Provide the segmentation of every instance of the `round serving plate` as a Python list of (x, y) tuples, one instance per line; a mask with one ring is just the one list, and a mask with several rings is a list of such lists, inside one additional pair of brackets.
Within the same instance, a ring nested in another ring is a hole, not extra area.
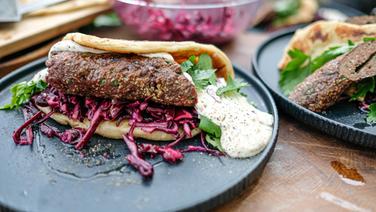
[[(278, 116), (275, 104), (267, 89), (257, 80), (241, 69), (234, 67), (237, 77), (249, 83), (250, 87), (242, 90), (259, 109), (271, 113), (274, 117), (273, 134), (266, 148), (256, 156), (245, 159), (234, 159), (227, 157), (216, 157), (195, 152), (191, 153), (186, 153), (183, 161), (175, 165), (171, 165), (162, 161), (160, 157), (148, 160), (152, 162), (155, 172), (153, 178), (149, 180), (145, 180), (127, 164), (125, 157), (128, 151), (123, 141), (94, 136), (91, 140), (89, 146), (80, 152), (54, 138), (50, 139), (35, 131), (36, 137), (33, 146), (16, 146), (11, 139), (12, 132), (24, 122), (22, 114), (19, 110), (11, 111), (0, 111), (1, 120), (0, 125), (0, 204), (8, 208), (24, 211), (145, 211), (208, 210), (238, 196), (252, 182), (260, 176), (265, 165), (272, 153), (277, 139), (278, 129)], [(9, 91), (12, 84), (26, 80), (30, 80), (35, 73), (45, 67), (45, 57), (21, 68), (0, 80), (0, 106), (9, 102), (11, 97)], [(182, 142), (178, 148), (183, 148), (189, 144), (199, 143), (198, 139), (193, 139)], [(65, 128), (50, 120), (49, 124), (59, 128)]]
[(275, 34), (259, 46), (252, 60), (252, 65), (257, 77), (262, 81), (271, 92), (277, 103), (280, 108), (300, 121), (323, 132), (341, 139), (358, 145), (376, 148), (376, 124), (366, 124), (366, 114), (360, 111), (355, 103), (346, 101), (339, 102), (322, 113), (315, 113), (289, 100), (282, 92), (279, 85), (280, 72), (277, 67), (279, 62), (282, 57), (285, 48), (294, 34), (295, 30), (289, 30)]

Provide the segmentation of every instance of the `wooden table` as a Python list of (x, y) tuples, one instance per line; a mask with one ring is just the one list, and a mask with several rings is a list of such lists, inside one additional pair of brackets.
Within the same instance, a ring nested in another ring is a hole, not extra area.
[[(336, 139), (304, 125), (280, 111), (280, 128), (278, 141), (275, 150), (260, 179), (247, 189), (234, 200), (216, 209), (218, 211), (269, 211), (273, 210), (294, 211), (342, 210), (361, 211), (376, 211), (376, 150), (363, 148), (348, 144), (343, 141)], [(227, 53), (234, 63), (250, 71), (250, 58), (256, 47), (268, 37), (264, 33), (248, 32), (241, 35), (233, 42), (224, 46), (223, 50)], [(88, 32), (99, 36), (129, 39), (135, 38), (123, 27), (116, 28), (101, 28)]]

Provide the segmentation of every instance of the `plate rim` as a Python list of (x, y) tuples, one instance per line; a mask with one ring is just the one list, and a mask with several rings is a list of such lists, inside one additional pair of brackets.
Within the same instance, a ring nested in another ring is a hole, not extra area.
[[(249, 185), (259, 179), (266, 164), (269, 160), (274, 151), (274, 149), (278, 139), (279, 125), (279, 116), (276, 104), (269, 90), (254, 76), (239, 66), (233, 65), (236, 74), (240, 75), (241, 77), (246, 78), (250, 82), (251, 86), (255, 88), (261, 97), (268, 111), (270, 111), (274, 119), (272, 135), (267, 145), (263, 151), (258, 154), (259, 158), (252, 164), (255, 164), (252, 170), (247, 171), (228, 184), (228, 189), (214, 196), (208, 196), (208, 198), (200, 200), (190, 204), (177, 207), (173, 210), (182, 211), (197, 211), (208, 210), (221, 205), (233, 199), (246, 189)], [(44, 66), (44, 63), (48, 57), (43, 57), (18, 68), (9, 74), (0, 79), (0, 91), (4, 90), (19, 78), (27, 74), (38, 66)], [(17, 206), (8, 205), (5, 200), (6, 199), (0, 197), (0, 209), (3, 207), (13, 210), (17, 210)]]
[[(258, 60), (262, 52), (269, 44), (278, 39), (285, 36), (293, 36), (293, 35), (297, 29), (286, 29), (271, 34), (271, 36), (261, 43), (257, 48), (251, 59), (251, 66), (256, 76), (268, 89), (272, 94), (275, 99), (277, 104), (281, 109), (289, 114), (299, 121), (304, 123), (320, 131), (345, 141), (349, 143), (355, 144), (367, 147), (376, 148), (376, 142), (372, 142), (372, 140), (376, 140), (376, 135), (366, 131), (331, 119), (309, 110), (299, 105), (294, 102), (289, 100), (286, 96), (276, 91), (272, 88), (267, 83), (262, 76)], [(307, 118), (311, 118), (313, 120), (307, 120)]]

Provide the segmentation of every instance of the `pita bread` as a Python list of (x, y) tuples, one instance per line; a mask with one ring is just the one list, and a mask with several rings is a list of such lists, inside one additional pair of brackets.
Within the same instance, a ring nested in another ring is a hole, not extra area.
[(216, 71), (217, 76), (226, 78), (229, 75), (234, 77), (234, 71), (230, 60), (222, 51), (213, 45), (196, 43), (191, 41), (178, 42), (168, 41), (140, 41), (126, 40), (102, 38), (97, 37), (80, 33), (69, 33), (62, 39), (67, 40), (71, 40), (83, 46), (111, 52), (120, 53), (148, 54), (151, 53), (168, 53), (172, 55), (175, 61), (180, 63), (186, 60), (193, 55), (197, 56), (204, 53), (210, 55), (213, 61), (213, 65), (217, 72)]
[(302, 29), (297, 30), (285, 50), (282, 58), (279, 64), (279, 69), (281, 70), (287, 65), (290, 60), (290, 56), (287, 54), (289, 50), (298, 49), (304, 52), (304, 53), (313, 57), (316, 57), (329, 48), (335, 46), (342, 45), (346, 43), (350, 40), (356, 43), (361, 42), (364, 37), (376, 37), (376, 24), (361, 25), (357, 25), (348, 23), (333, 21), (319, 21), (314, 23), (313, 23)]
[[(124, 120), (117, 126), (115, 121), (102, 121), (96, 129), (95, 133), (104, 137), (114, 139), (122, 139), (122, 136), (128, 132), (129, 132), (130, 127), (127, 120)], [(160, 131), (155, 131), (151, 133), (145, 132), (140, 129), (136, 127), (134, 130), (134, 138), (141, 138), (150, 140), (155, 141), (172, 141), (176, 139), (175, 137), (170, 134)], [(71, 119), (70, 118), (60, 113), (53, 113), (51, 117), (60, 124), (65, 125), (69, 125), (73, 128), (81, 128), (88, 129), (90, 125), (90, 122), (86, 117), (83, 122)], [(46, 114), (47, 114), (52, 110), (48, 107), (43, 107), (37, 106), (39, 110)], [(198, 134), (202, 131), (198, 128), (192, 130), (192, 137)], [(182, 129), (179, 129), (180, 133), (184, 133)]]

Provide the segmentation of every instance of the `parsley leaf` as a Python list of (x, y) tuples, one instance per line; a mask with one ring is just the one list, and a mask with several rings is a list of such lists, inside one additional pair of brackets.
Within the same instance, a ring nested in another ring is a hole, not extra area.
[(276, 1), (273, 6), (273, 10), (276, 14), (278, 18), (285, 18), (294, 14), (297, 12), (300, 6), (300, 1), (298, 0), (278, 0), (280, 1)]
[(290, 50), (288, 53), (291, 58), (291, 60), (287, 65), (281, 72), (279, 84), (283, 93), (288, 96), (298, 84), (302, 82), (307, 77), (315, 71), (320, 68), (328, 62), (332, 60), (341, 55), (350, 51), (354, 48), (354, 44), (350, 40), (346, 46), (340, 46), (332, 47), (325, 51), (320, 55), (313, 59), (300, 50), (296, 49)]
[(369, 113), (368, 113), (366, 121), (369, 123), (376, 123), (376, 103), (372, 103), (369, 107)]
[(183, 62), (181, 66), (182, 71), (187, 73), (191, 76), (193, 81), (195, 85), (198, 89), (203, 89), (207, 86), (216, 84), (216, 80), (215, 69), (213, 69), (212, 60), (210, 56), (206, 54), (202, 54), (198, 57), (198, 61), (195, 65), (196, 58), (195, 56), (191, 56), (188, 60)]
[(220, 138), (221, 136), (221, 128), (213, 122), (208, 118), (204, 116), (200, 115), (200, 119), (199, 128), (205, 132), (214, 136), (215, 137)]
[(218, 88), (217, 92), (215, 93), (219, 96), (220, 96), (226, 93), (233, 92), (239, 92), (242, 87), (250, 86), (249, 85), (248, 83), (237, 80), (235, 80), (230, 76), (227, 77), (227, 82), (226, 86), (225, 86)]
[(47, 87), (47, 83), (41, 80), (36, 82), (32, 81), (26, 82), (26, 81), (16, 84), (11, 87), (10, 91), (12, 95), (11, 103), (5, 105), (1, 107), (0, 106), (0, 110), (10, 110), (18, 108), (20, 106), (25, 103), (29, 101), (29, 100), (34, 94), (42, 91)]
[(199, 128), (203, 131), (206, 132), (205, 140), (214, 147), (223, 152), (223, 149), (220, 142), (221, 132), (221, 128), (210, 120), (210, 119), (206, 117), (201, 115), (200, 118)]
[(350, 101), (354, 101), (358, 100), (363, 101), (365, 96), (366, 96), (368, 92), (374, 93), (376, 84), (374, 77), (370, 78), (368, 78), (356, 84), (356, 91), (351, 97)]
[(300, 1), (298, 0), (277, 0), (273, 5), (273, 11), (275, 12), (276, 16), (275, 20), (273, 21), (272, 25), (278, 25), (283, 24), (283, 23), (288, 17), (293, 15), (296, 14), (300, 7)]
[(205, 140), (210, 144), (217, 149), (222, 152), (224, 152), (224, 150), (221, 145), (220, 140), (220, 138), (211, 136), (212, 135), (207, 134), (205, 137)]
[(364, 42), (368, 42), (375, 41), (376, 39), (376, 37), (364, 37), (363, 40)]
[(303, 81), (310, 73), (309, 69), (305, 68), (303, 68), (303, 64), (307, 63), (305, 62), (311, 59), (310, 58), (310, 57), (301, 51), (297, 49), (293, 49), (293, 50), (288, 51), (288, 55), (290, 56), (291, 60), (282, 71), (280, 75), (280, 79), (279, 83), (282, 90), (285, 95), (287, 95), (292, 92), (296, 85)]

